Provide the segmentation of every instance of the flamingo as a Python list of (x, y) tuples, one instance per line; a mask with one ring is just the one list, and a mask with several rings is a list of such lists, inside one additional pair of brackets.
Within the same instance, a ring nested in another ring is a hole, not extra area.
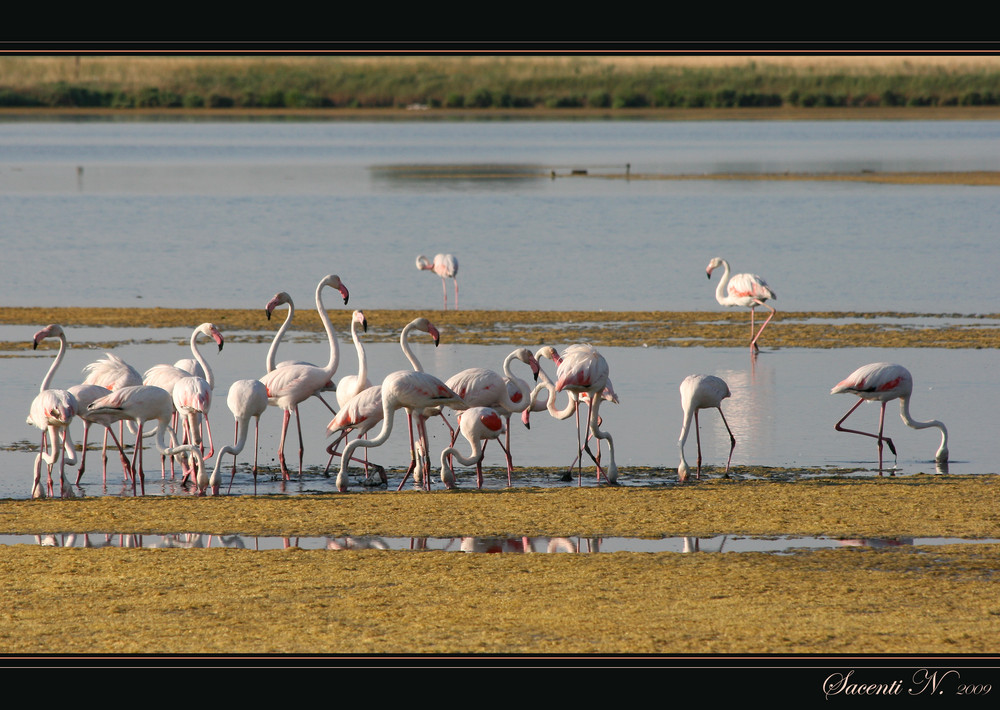
[[(173, 397), (178, 415), (185, 415), (184, 428), (192, 442), (196, 437), (200, 441), (200, 420), (204, 417), (209, 436), (210, 450), (207, 456), (211, 457), (214, 450), (208, 416), (215, 381), (212, 369), (198, 348), (197, 339), (200, 334), (215, 340), (220, 353), (224, 345), (224, 338), (214, 323), (205, 322), (195, 328), (190, 337), (190, 348), (195, 361), (199, 364), (205, 374), (204, 378), (193, 375), (188, 371), (173, 365), (161, 364), (148, 369), (143, 376), (143, 385), (161, 387)], [(178, 386), (182, 387), (175, 395), (175, 390)]]
[[(883, 436), (885, 410), (888, 402), (898, 398), (900, 402), (900, 414), (903, 421), (909, 428), (920, 429), (934, 427), (940, 429), (942, 436), (940, 446), (935, 455), (935, 461), (939, 464), (947, 464), (949, 454), (947, 446), (948, 433), (945, 425), (939, 420), (917, 421), (912, 419), (909, 410), (909, 403), (913, 385), (912, 375), (904, 366), (882, 362), (865, 365), (859, 368), (832, 389), (830, 394), (849, 393), (858, 396), (859, 400), (835, 426), (836, 430), (876, 438), (878, 443), (879, 463), (879, 476), (882, 476), (883, 458), (883, 440), (895, 456), (896, 450), (891, 439)], [(865, 400), (880, 402), (879, 431), (875, 434), (845, 428), (841, 426), (851, 413)]]
[[(528, 348), (520, 347), (511, 352), (505, 359), (502, 366), (503, 376), (486, 368), (469, 368), (458, 373), (447, 380), (445, 384), (454, 391), (471, 407), (491, 407), (508, 413), (519, 413), (526, 410), (530, 405), (530, 391), (524, 380), (516, 380), (515, 385), (519, 382), (516, 402), (508, 393), (506, 377), (514, 382), (514, 376), (510, 368), (515, 359), (523, 362), (530, 367), (535, 381), (538, 377), (539, 366), (536, 358)], [(505, 451), (508, 477), (508, 485), (511, 485), (512, 461), (509, 451), (509, 428), (505, 427), (506, 437)], [(452, 430), (451, 447), (455, 442), (458, 433)]]
[(259, 379), (266, 387), (270, 405), (279, 407), (284, 410), (282, 430), (278, 451), (279, 461), (284, 479), (288, 481), (289, 475), (284, 456), (284, 446), (291, 414), (295, 412), (299, 438), (299, 474), (301, 478), (304, 453), (301, 425), (298, 407), (300, 403), (317, 393), (331, 382), (339, 363), (339, 346), (334, 329), (322, 301), (322, 289), (328, 286), (339, 289), (345, 296), (345, 304), (347, 299), (346, 290), (338, 276), (332, 274), (323, 278), (317, 286), (315, 294), (316, 306), (331, 344), (330, 360), (324, 368), (303, 363), (276, 367)]
[(477, 488), (482, 489), (482, 463), (486, 443), (495, 438), (503, 446), (499, 438), (507, 429), (505, 422), (500, 413), (492, 407), (475, 406), (461, 412), (458, 417), (460, 431), (470, 444), (472, 453), (466, 458), (452, 445), (441, 452), (441, 478), (446, 487), (453, 488), (455, 481), (454, 474), (446, 464), (449, 457), (453, 455), (463, 466), (475, 465), (477, 472)]
[[(749, 307), (751, 311), (751, 349), (753, 353), (758, 352), (757, 342), (764, 329), (776, 313), (776, 309), (766, 303), (767, 300), (776, 300), (776, 294), (759, 275), (747, 273), (735, 274), (730, 280), (730, 267), (726, 260), (716, 257), (709, 262), (706, 270), (709, 280), (713, 271), (721, 266), (724, 270), (722, 277), (716, 291), (716, 300), (720, 305)], [(756, 306), (764, 306), (771, 312), (759, 331), (754, 333), (755, 328), (754, 319)]]
[(689, 433), (692, 417), (694, 417), (697, 446), (697, 468), (696, 477), (700, 479), (702, 459), (698, 415), (699, 410), (713, 408), (718, 410), (729, 433), (731, 446), (726, 466), (724, 477), (728, 477), (728, 471), (736, 441), (721, 409), (721, 401), (731, 396), (727, 383), (719, 377), (699, 374), (686, 377), (679, 386), (683, 413), (683, 423), (678, 444), (680, 459), (678, 470), (679, 481), (683, 482), (688, 479), (690, 468), (684, 456), (684, 446)]
[(199, 491), (204, 492), (207, 485), (211, 485), (214, 493), (218, 495), (219, 479), (219, 471), (224, 454), (230, 453), (234, 456), (230, 484), (230, 490), (236, 469), (236, 456), (242, 452), (248, 435), (249, 422), (251, 418), (255, 419), (255, 452), (252, 472), (254, 480), (254, 491), (256, 495), (256, 485), (258, 465), (257, 453), (259, 448), (259, 423), (260, 417), (268, 407), (267, 389), (261, 381), (253, 379), (242, 379), (234, 382), (230, 387), (227, 398), (227, 404), (235, 419), (235, 440), (232, 446), (223, 446), (218, 453), (212, 475), (207, 482), (203, 480), (198, 481)]
[[(142, 441), (144, 424), (148, 421), (156, 420), (155, 441), (158, 450), (163, 458), (184, 453), (192, 459), (191, 467), (199, 476), (203, 465), (203, 458), (199, 448), (192, 444), (176, 445), (175, 436), (169, 423), (175, 412), (172, 395), (159, 386), (140, 385), (120, 388), (93, 402), (87, 409), (93, 420), (108, 426), (115, 421), (129, 420), (135, 424), (137, 431), (137, 441), (131, 466), (134, 492), (137, 475), (144, 495), (144, 475), (142, 461)], [(166, 438), (169, 433), (172, 446), (168, 448)]]
[(426, 256), (420, 255), (416, 257), (416, 267), (420, 270), (430, 270), (441, 277), (444, 301), (444, 310), (447, 310), (447, 298), (446, 279), (451, 278), (454, 283), (454, 296), (455, 310), (458, 310), (458, 290), (457, 275), (459, 266), (457, 258), (450, 254), (438, 254), (434, 257), (433, 264)]
[(364, 347), (358, 336), (357, 329), (359, 325), (367, 332), (368, 323), (362, 310), (355, 310), (352, 315), (351, 332), (359, 362), (358, 375), (346, 375), (337, 383), (336, 394), (339, 407), (343, 407), (351, 398), (372, 386), (367, 374), (367, 359)]
[[(346, 446), (341, 459), (341, 466), (337, 479), (338, 490), (345, 491), (347, 486), (347, 473), (349, 462), (354, 451), (359, 447), (370, 448), (380, 446), (388, 440), (392, 430), (395, 411), (401, 408), (406, 409), (411, 418), (414, 412), (441, 406), (446, 406), (456, 409), (466, 409), (467, 405), (458, 395), (437, 378), (426, 373), (413, 370), (402, 370), (389, 374), (382, 383), (383, 424), (380, 433), (373, 439), (353, 439)], [(428, 450), (426, 432), (422, 426), (419, 433), (424, 453)], [(404, 482), (415, 466), (415, 457), (402, 481)], [(410, 427), (411, 450), (413, 450), (413, 432)]]
[[(142, 384), (142, 376), (135, 368), (114, 353), (105, 353), (105, 357), (87, 365), (82, 369), (86, 375), (83, 383), (78, 387), (97, 386), (112, 391), (121, 387), (138, 385)], [(85, 471), (86, 450), (90, 422), (85, 410), (93, 398), (82, 395), (89, 401), (82, 403), (78, 414), (85, 424), (80, 465), (78, 471), (77, 484)], [(110, 431), (106, 430), (102, 447), (102, 476), (106, 484), (107, 437)], [(118, 435), (124, 437), (124, 427), (120, 423)], [(78, 398), (84, 393), (77, 393), (74, 388), (70, 388)], [(120, 448), (120, 443), (116, 438), (116, 444)], [(96, 391), (90, 394), (97, 395)]]
[[(614, 456), (614, 444), (611, 434), (600, 429), (599, 409), (603, 398), (602, 394), (609, 382), (609, 366), (605, 358), (590, 344), (574, 344), (564, 349), (561, 362), (557, 370), (556, 392), (564, 390), (575, 393), (579, 396), (585, 394), (589, 396), (591, 402), (589, 421), (589, 429), (592, 436), (598, 439), (607, 439), (609, 446), (611, 459), (605, 475), (609, 484), (616, 485), (618, 472)], [(589, 449), (589, 443), (582, 447), (594, 458)], [(598, 478), (602, 472), (598, 463)], [(579, 484), (582, 485), (582, 475)]]
[[(330, 456), (325, 474), (329, 472), (330, 465), (339, 445), (351, 431), (357, 432), (358, 438), (365, 436), (369, 430), (382, 420), (383, 414), (380, 384), (363, 390), (346, 402), (341, 403), (341, 410), (327, 426), (327, 436), (340, 432), (340, 436), (326, 448)], [(415, 371), (423, 372), (422, 365), (414, 353), (409, 341), (412, 331), (417, 330), (428, 333), (433, 339), (436, 347), (440, 341), (440, 334), (436, 327), (425, 317), (418, 317), (406, 325), (401, 332), (400, 339), (401, 349)], [(383, 484), (386, 483), (384, 469), (380, 466), (375, 466)], [(366, 475), (368, 465), (366, 456)], [(415, 457), (411, 451), (411, 460)]]
[[(40, 484), (41, 464), (43, 459), (47, 465), (49, 492), (52, 492), (51, 475), (55, 463), (60, 463), (60, 492), (62, 496), (71, 496), (72, 492), (65, 475), (65, 464), (76, 465), (76, 453), (69, 432), (69, 425), (78, 410), (77, 400), (69, 391), (62, 389), (49, 389), (54, 376), (65, 355), (66, 339), (62, 326), (51, 324), (36, 333), (33, 339), (33, 349), (37, 349), (39, 343), (46, 338), (54, 337), (60, 340), (59, 350), (39, 387), (39, 393), (31, 403), (27, 422), (37, 427), (43, 433), (40, 451), (35, 460), (32, 490), (32, 498), (44, 497), (45, 493)], [(50, 452), (45, 450), (46, 433), (48, 437)]]
[[(77, 415), (84, 423), (84, 429), (82, 451), (77, 475), (76, 484), (80, 483), (84, 472), (86, 449), (86, 444), (91, 424), (96, 423), (90, 416), (87, 409), (93, 401), (109, 394), (112, 390), (99, 385), (89, 384), (81, 384), (69, 387), (67, 391), (71, 393), (77, 401)], [(103, 465), (102, 480), (106, 485), (107, 463), (106, 447), (107, 435), (111, 435), (120, 451), (122, 447), (119, 440), (111, 429), (105, 428), (105, 440), (102, 455)], [(129, 475), (127, 459), (122, 455), (123, 470)]]

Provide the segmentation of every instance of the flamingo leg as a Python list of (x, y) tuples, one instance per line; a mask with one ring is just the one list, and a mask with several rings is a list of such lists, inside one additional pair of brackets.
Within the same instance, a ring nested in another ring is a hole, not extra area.
[(453, 278), (454, 286), (454, 296), (455, 310), (458, 310), (458, 291), (459, 289), (457, 281), (457, 277)]
[(442, 275), (442, 284), (444, 304), (444, 310), (447, 310), (447, 296), (446, 279)]
[(408, 419), (408, 426), (410, 446), (411, 460), (410, 464), (406, 472), (397, 489), (397, 491), (401, 490), (416, 466), (416, 455), (414, 445), (413, 427), (412, 416), (412, 412), (408, 412), (407, 421)]
[(701, 467), (702, 463), (702, 455), (700, 445), (700, 430), (698, 410), (696, 409), (694, 414), (695, 422), (695, 428), (697, 448), (697, 467), (696, 478), (700, 480)]
[(879, 457), (879, 475), (881, 475), (882, 465), (882, 442), (885, 442), (894, 455), (896, 455), (896, 450), (891, 438), (883, 437), (883, 428), (885, 407), (886, 403), (882, 403), (881, 407), (880, 418), (879, 433), (875, 434), (846, 428), (841, 426), (846, 419), (866, 400), (860, 399), (844, 416), (835, 426), (835, 430), (849, 433), (853, 433), (877, 439), (878, 443)]
[(756, 303), (769, 309), (770, 313), (764, 323), (754, 336), (754, 318), (755, 308), (751, 308), (751, 334), (752, 338), (751, 343), (751, 347), (754, 353), (758, 352), (757, 342), (763, 331), (776, 313), (776, 310), (765, 302), (757, 300)]
[(82, 450), (76, 483), (78, 485), (85, 470), (86, 455), (88, 438), (89, 434), (90, 422), (84, 420), (84, 429), (82, 446)]
[(719, 406), (718, 410), (730, 436), (731, 447), (727, 461), (724, 477), (728, 478), (728, 472), (730, 467), (732, 454), (735, 448), (736, 442), (735, 438), (721, 409)]

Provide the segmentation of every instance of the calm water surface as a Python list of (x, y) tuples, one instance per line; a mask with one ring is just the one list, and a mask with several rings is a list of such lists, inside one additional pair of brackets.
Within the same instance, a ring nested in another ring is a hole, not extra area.
[[(572, 168), (640, 174), (862, 170), (1000, 170), (1000, 122), (898, 122), (414, 121), (0, 121), (0, 236), (7, 254), (0, 267), (7, 305), (131, 305), (188, 307), (253, 307), (279, 289), (307, 302), (318, 279), (332, 271), (344, 277), (359, 308), (439, 307), (440, 283), (413, 267), (417, 253), (453, 252), (460, 259), (460, 303), (467, 308), (681, 310), (717, 308), (703, 269), (714, 254), (728, 258), (734, 269), (762, 274), (779, 295), (778, 307), (793, 310), (888, 310), (973, 313), (996, 310), (978, 285), (1000, 267), (995, 235), (1000, 213), (995, 187), (548, 178), (552, 169), (564, 174)], [(540, 177), (483, 179), (461, 177), (416, 178), (398, 169), (423, 165), (534, 171)]]

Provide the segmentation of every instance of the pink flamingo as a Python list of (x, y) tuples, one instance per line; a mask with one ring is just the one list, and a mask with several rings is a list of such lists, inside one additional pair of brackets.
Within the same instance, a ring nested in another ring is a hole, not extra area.
[(336, 392), (338, 406), (342, 408), (351, 398), (372, 386), (367, 374), (367, 359), (364, 347), (359, 338), (357, 330), (359, 325), (366, 333), (368, 325), (365, 315), (362, 310), (355, 310), (352, 315), (351, 332), (359, 362), (358, 375), (346, 375), (337, 383)]
[(719, 377), (708, 375), (690, 375), (683, 380), (680, 386), (681, 401), (683, 413), (683, 423), (678, 444), (680, 455), (680, 463), (678, 467), (678, 477), (681, 482), (688, 480), (690, 468), (684, 456), (684, 446), (689, 433), (692, 417), (694, 418), (697, 446), (697, 468), (696, 477), (700, 479), (702, 459), (698, 414), (699, 410), (713, 408), (718, 410), (730, 436), (731, 446), (724, 476), (728, 478), (728, 471), (736, 441), (721, 409), (721, 401), (731, 396), (727, 383)]
[[(526, 410), (530, 405), (530, 391), (524, 380), (516, 380), (510, 368), (515, 358), (530, 366), (534, 379), (538, 379), (539, 367), (537, 360), (528, 348), (521, 347), (516, 349), (507, 356), (502, 364), (503, 376), (487, 368), (469, 368), (458, 373), (447, 380), (445, 384), (454, 391), (471, 407), (489, 407), (509, 413), (518, 413)], [(512, 459), (510, 454), (509, 429), (505, 427), (506, 437), (505, 451), (508, 477), (508, 485), (511, 485), (512, 468)], [(519, 384), (517, 402), (509, 396), (506, 378)], [(453, 447), (457, 436), (457, 432), (452, 431), (451, 443)]]
[[(327, 436), (340, 432), (338, 438), (326, 448), (330, 456), (325, 474), (329, 472), (330, 465), (339, 445), (351, 431), (356, 431), (358, 438), (366, 436), (368, 431), (383, 418), (381, 385), (369, 387), (358, 393), (348, 401), (341, 403), (341, 410), (327, 426)], [(414, 353), (409, 341), (412, 331), (417, 330), (428, 333), (437, 347), (440, 341), (440, 334), (436, 327), (426, 318), (418, 317), (406, 325), (401, 332), (400, 339), (401, 349), (415, 371), (423, 372), (422, 365)], [(382, 484), (387, 482), (383, 467), (376, 465)], [(367, 452), (366, 450), (366, 476), (368, 472)], [(411, 462), (415, 454), (411, 451)]]
[[(412, 430), (412, 413), (436, 407), (446, 406), (456, 409), (466, 409), (467, 405), (458, 395), (437, 378), (426, 373), (412, 370), (401, 370), (393, 373), (386, 377), (382, 384), (383, 424), (380, 433), (373, 439), (365, 439), (355, 438), (347, 444), (341, 458), (341, 466), (337, 479), (338, 490), (346, 491), (348, 465), (354, 451), (359, 447), (370, 448), (380, 446), (388, 440), (392, 430), (394, 413), (398, 408), (406, 409), (410, 417), (410, 435), (411, 451), (414, 450), (414, 438)], [(421, 425), (419, 434), (424, 453), (429, 450), (425, 429)], [(402, 485), (415, 467), (415, 457), (400, 485)]]
[(503, 449), (503, 443), (498, 440), (506, 430), (505, 421), (494, 408), (482, 406), (474, 406), (459, 413), (458, 418), (460, 431), (472, 447), (469, 457), (463, 456), (453, 445), (441, 452), (441, 478), (446, 487), (453, 488), (455, 484), (454, 473), (448, 464), (449, 457), (454, 456), (462, 466), (476, 465), (477, 474), (477, 488), (481, 489), (483, 480), (482, 471), (482, 462), (486, 444), (495, 438)]
[[(706, 270), (709, 280), (713, 271), (721, 266), (724, 270), (722, 277), (716, 290), (716, 300), (721, 305), (730, 307), (734, 306), (749, 307), (751, 311), (751, 348), (753, 353), (758, 352), (757, 342), (764, 329), (776, 313), (775, 309), (766, 303), (767, 300), (776, 300), (776, 295), (762, 278), (756, 274), (742, 273), (730, 277), (730, 267), (726, 260), (716, 257), (710, 261)], [(756, 334), (754, 320), (756, 306), (764, 306), (772, 312)]]
[[(193, 444), (177, 445), (169, 423), (174, 414), (174, 405), (170, 393), (160, 387), (140, 385), (120, 388), (108, 395), (93, 402), (87, 410), (93, 419), (107, 426), (116, 421), (128, 420), (135, 424), (137, 432), (137, 441), (131, 466), (134, 493), (136, 477), (138, 477), (144, 495), (144, 474), (142, 462), (142, 443), (144, 423), (153, 420), (157, 422), (155, 433), (156, 447), (163, 458), (185, 453), (192, 460), (191, 468), (197, 472), (203, 468), (203, 459), (199, 448)], [(169, 433), (171, 447), (166, 446)]]
[(458, 290), (457, 275), (459, 266), (457, 258), (450, 254), (438, 254), (434, 257), (433, 264), (426, 256), (420, 255), (416, 258), (416, 267), (420, 270), (430, 270), (441, 277), (444, 300), (444, 309), (447, 310), (447, 299), (446, 278), (452, 278), (454, 285), (454, 296), (455, 310), (458, 310)]
[[(32, 498), (46, 497), (40, 481), (42, 460), (47, 464), (49, 493), (52, 494), (51, 472), (56, 463), (60, 464), (60, 495), (72, 497), (72, 491), (65, 476), (65, 464), (76, 465), (76, 453), (69, 431), (69, 424), (76, 415), (78, 404), (74, 396), (65, 389), (49, 389), (55, 373), (65, 356), (66, 339), (62, 326), (51, 324), (36, 333), (33, 339), (33, 350), (43, 340), (50, 337), (58, 338), (60, 343), (58, 352), (40, 385), (38, 394), (31, 403), (27, 422), (41, 430), (42, 436), (40, 451), (35, 460), (32, 489)], [(49, 441), (49, 451), (46, 451), (46, 434)]]
[[(275, 365), (277, 349), (285, 333), (289, 327), (295, 311), (293, 300), (287, 292), (277, 292), (265, 306), (265, 312), (269, 320), (274, 309), (281, 305), (288, 305), (286, 317), (279, 329), (275, 335), (266, 357), (266, 372), (270, 372), (277, 367), (283, 367), (289, 365), (313, 365), (313, 363), (297, 360), (285, 360)], [(331, 380), (325, 384), (314, 396), (319, 399), (331, 412), (335, 412), (322, 396), (321, 392), (327, 392), (337, 390)], [(341, 294), (345, 305), (349, 302), (349, 293), (346, 287), (338, 281), (335, 285), (332, 281), (329, 285), (338, 289)], [(336, 344), (330, 340), (331, 357)], [(323, 319), (325, 313), (319, 312), (320, 318)]]
[(331, 355), (326, 367), (321, 367), (302, 363), (276, 367), (259, 379), (267, 389), (268, 398), (271, 405), (280, 407), (284, 412), (281, 437), (278, 451), (279, 461), (284, 479), (289, 480), (289, 473), (285, 462), (284, 448), (291, 412), (295, 412), (299, 438), (299, 474), (301, 478), (304, 453), (304, 447), (301, 430), (301, 422), (298, 408), (299, 404), (320, 391), (331, 382), (339, 363), (339, 344), (328, 314), (323, 306), (322, 295), (323, 288), (328, 286), (339, 289), (344, 294), (346, 290), (338, 276), (330, 274), (322, 279), (317, 286), (315, 296), (317, 309), (331, 344)]
[[(81, 402), (79, 416), (83, 419), (85, 426), (80, 465), (78, 469), (77, 484), (80, 481), (85, 470), (86, 453), (90, 422), (86, 413), (86, 408), (93, 399), (121, 387), (138, 385), (142, 384), (142, 376), (135, 368), (113, 353), (105, 353), (105, 357), (87, 365), (83, 370), (86, 376), (79, 392), (70, 388), (78, 398), (83, 397), (87, 402)], [(107, 438), (109, 433), (115, 435), (106, 429), (102, 446), (102, 478), (106, 484)], [(91, 385), (107, 390), (107, 392), (92, 391), (84, 392)], [(124, 427), (120, 422), (119, 429), (119, 436), (124, 437)], [(121, 445), (116, 438), (116, 445)]]
[[(901, 365), (881, 362), (869, 364), (859, 368), (832, 389), (830, 394), (849, 393), (858, 396), (859, 400), (835, 426), (835, 430), (876, 438), (878, 447), (879, 461), (879, 476), (882, 476), (883, 460), (883, 440), (895, 456), (896, 450), (891, 439), (883, 436), (885, 410), (888, 402), (898, 398), (900, 402), (900, 414), (903, 421), (908, 427), (915, 429), (938, 428), (942, 435), (940, 446), (935, 455), (935, 461), (939, 464), (947, 464), (949, 454), (947, 446), (948, 433), (942, 421), (934, 420), (924, 422), (911, 419), (909, 408), (909, 402), (912, 392), (913, 382), (911, 373)], [(879, 429), (877, 434), (848, 429), (840, 426), (863, 401), (876, 401), (881, 403), (879, 422)]]
[[(249, 422), (251, 418), (255, 419), (255, 443), (254, 460), (252, 472), (254, 480), (254, 491), (255, 495), (258, 466), (259, 434), (259, 423), (260, 417), (268, 407), (267, 389), (261, 381), (252, 379), (243, 379), (235, 382), (230, 386), (227, 398), (227, 404), (235, 419), (235, 440), (232, 446), (223, 446), (218, 453), (213, 472), (207, 484), (213, 488), (213, 493), (217, 495), (219, 488), (219, 471), (224, 454), (231, 453), (233, 457), (233, 467), (230, 482), (230, 489), (235, 475), (236, 467), (236, 457), (244, 448), (248, 434)], [(199, 490), (204, 493), (206, 486), (205, 480), (198, 480)]]
[[(616, 485), (618, 470), (615, 462), (613, 437), (609, 433), (600, 429), (599, 407), (604, 400), (603, 392), (609, 383), (609, 367), (605, 358), (590, 344), (576, 344), (566, 347), (562, 354), (562, 360), (557, 369), (556, 392), (566, 390), (579, 396), (586, 394), (590, 400), (589, 431), (594, 438), (608, 440), (610, 454), (610, 461), (605, 475), (609, 484)], [(585, 443), (582, 448), (597, 462), (589, 448), (589, 444)], [(602, 474), (598, 464), (598, 478)], [(582, 475), (579, 484), (582, 485)]]

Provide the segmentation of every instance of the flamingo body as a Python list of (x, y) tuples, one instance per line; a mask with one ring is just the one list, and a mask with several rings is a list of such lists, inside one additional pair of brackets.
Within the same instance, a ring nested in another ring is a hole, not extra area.
[[(243, 451), (247, 437), (250, 419), (255, 419), (255, 432), (258, 432), (260, 416), (264, 413), (269, 405), (266, 388), (259, 380), (243, 379), (234, 382), (230, 387), (227, 397), (227, 405), (235, 418), (236, 434), (234, 444), (223, 446), (218, 453), (212, 475), (206, 484), (202, 479), (198, 481), (199, 490), (203, 493), (207, 484), (211, 486), (214, 493), (218, 494), (219, 482), (219, 471), (223, 457), (227, 453), (232, 454), (234, 458), (233, 473), (231, 477), (230, 486), (235, 473), (235, 457)], [(256, 490), (258, 437), (255, 433), (254, 463), (252, 471)]]
[(459, 429), (472, 448), (468, 457), (462, 455), (454, 446), (444, 449), (441, 454), (441, 480), (449, 489), (454, 487), (454, 474), (446, 464), (449, 456), (453, 456), (464, 466), (475, 465), (477, 470), (477, 488), (482, 488), (482, 463), (486, 442), (494, 439), (498, 440), (507, 430), (505, 419), (498, 411), (490, 407), (474, 406), (459, 413)]
[[(755, 353), (759, 350), (757, 342), (761, 334), (777, 311), (765, 301), (777, 299), (776, 294), (759, 275), (748, 273), (742, 273), (730, 276), (730, 267), (726, 260), (716, 257), (711, 260), (706, 269), (707, 277), (711, 279), (712, 272), (719, 267), (723, 268), (723, 275), (716, 290), (716, 300), (721, 305), (729, 307), (749, 307), (751, 312), (751, 350)], [(762, 305), (770, 310), (770, 314), (759, 330), (755, 332), (755, 308)]]
[(680, 456), (680, 463), (678, 467), (678, 477), (681, 482), (687, 481), (690, 469), (684, 455), (684, 448), (692, 420), (694, 418), (697, 443), (697, 470), (696, 477), (700, 479), (702, 461), (698, 415), (699, 410), (713, 408), (718, 410), (729, 433), (731, 446), (724, 476), (728, 477), (728, 472), (735, 443), (735, 439), (722, 411), (721, 402), (732, 395), (727, 384), (722, 378), (711, 375), (690, 375), (683, 380), (680, 386), (680, 390), (683, 415), (683, 423), (678, 445)]
[[(947, 429), (941, 421), (933, 420), (924, 422), (912, 419), (909, 410), (909, 402), (912, 394), (913, 382), (911, 373), (903, 366), (891, 363), (880, 362), (862, 366), (830, 390), (831, 394), (846, 393), (856, 395), (860, 399), (835, 426), (836, 430), (877, 438), (879, 458), (879, 476), (883, 466), (883, 442), (887, 443), (892, 453), (896, 454), (895, 447), (890, 438), (883, 437), (885, 408), (888, 402), (898, 398), (900, 402), (900, 414), (903, 421), (909, 428), (918, 429), (933, 427), (940, 429), (942, 437), (939, 448), (935, 455), (936, 463), (946, 464), (949, 456), (947, 445), (948, 436)], [(842, 424), (863, 401), (875, 401), (881, 403), (879, 424), (879, 432), (875, 434), (843, 428)]]
[(416, 258), (416, 267), (420, 270), (429, 270), (441, 277), (444, 301), (444, 309), (447, 310), (447, 296), (446, 279), (452, 278), (454, 286), (454, 309), (458, 310), (458, 290), (457, 275), (459, 266), (457, 258), (450, 254), (436, 254), (432, 263), (426, 256), (420, 255)]
[[(50, 324), (36, 333), (33, 338), (33, 349), (37, 349), (40, 342), (47, 338), (54, 337), (60, 341), (59, 350), (42, 381), (38, 393), (30, 405), (27, 421), (42, 431), (42, 446), (35, 460), (32, 490), (32, 497), (44, 497), (45, 493), (40, 483), (41, 465), (43, 461), (47, 464), (50, 491), (52, 470), (57, 461), (60, 466), (60, 495), (68, 496), (73, 495), (65, 475), (65, 464), (77, 464), (75, 450), (69, 434), (69, 424), (76, 415), (78, 408), (78, 403), (74, 395), (67, 390), (49, 388), (54, 376), (65, 355), (66, 345), (65, 333), (60, 325)], [(49, 451), (45, 451), (46, 435), (49, 440)]]

